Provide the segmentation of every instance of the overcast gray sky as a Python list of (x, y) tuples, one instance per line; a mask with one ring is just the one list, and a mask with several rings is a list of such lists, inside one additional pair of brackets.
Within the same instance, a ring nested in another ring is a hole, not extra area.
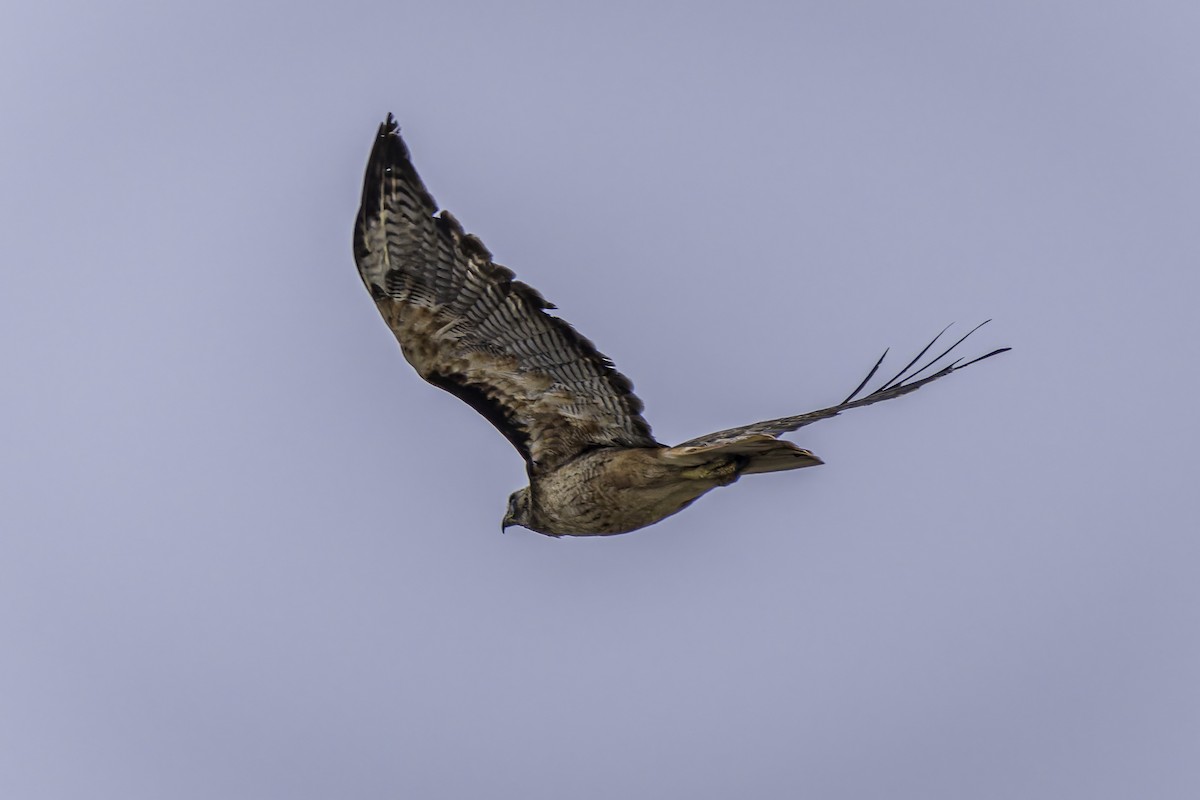
[[(5, 375), (0, 412), (0, 793), (6, 798), (845, 798), (934, 800), (1200, 797), (1200, 596), (1196, 523), (1196, 264), (1200, 246), (1200, 6), (1193, 2), (833, 3), (8, 3), (0, 13), (0, 359)], [(394, 111), (432, 194), (632, 377), (664, 442), (839, 401), (886, 345), (911, 354), (944, 324), (994, 318), (974, 347), (1016, 349), (915, 395), (804, 429), (795, 438), (827, 460), (824, 468), (747, 479), (657, 526), (623, 537), (562, 541), (499, 526), (507, 495), (525, 482), (521, 459), (481, 417), (412, 374), (359, 282), (349, 249), (362, 172), (377, 124)]]

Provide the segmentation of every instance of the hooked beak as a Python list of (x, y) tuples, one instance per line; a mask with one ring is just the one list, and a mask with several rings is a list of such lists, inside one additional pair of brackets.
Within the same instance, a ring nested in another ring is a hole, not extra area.
[(505, 533), (507, 527), (512, 526), (516, 524), (511, 517), (506, 515), (502, 520), (501, 529), (502, 534)]

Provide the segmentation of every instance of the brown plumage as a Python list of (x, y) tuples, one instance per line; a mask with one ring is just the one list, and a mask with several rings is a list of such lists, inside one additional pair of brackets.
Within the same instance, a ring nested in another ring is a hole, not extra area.
[(416, 173), (392, 115), (380, 127), (367, 165), (361, 206), (355, 227), (354, 252), (360, 275), (410, 363), (424, 379), (466, 401), (503, 433), (526, 460), (529, 485), (513, 494), (501, 527), (516, 524), (551, 536), (616, 534), (643, 528), (677, 512), (711, 489), (732, 483), (742, 475), (802, 468), (822, 463), (815, 455), (778, 436), (845, 410), (897, 397), (1008, 348), (999, 349), (966, 363), (955, 361), (916, 381), (966, 338), (914, 371), (938, 337), (889, 382), (855, 400), (878, 370), (882, 356), (863, 382), (843, 403), (806, 414), (761, 422), (707, 435), (670, 448), (654, 440), (631, 384), (594, 345), (565, 322), (547, 312), (555, 307), (491, 258), (491, 254), (446, 211), (441, 212)]

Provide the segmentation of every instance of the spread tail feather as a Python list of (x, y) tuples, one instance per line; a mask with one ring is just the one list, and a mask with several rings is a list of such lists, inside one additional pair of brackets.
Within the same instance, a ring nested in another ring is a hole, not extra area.
[(714, 440), (702, 444), (684, 445), (668, 448), (661, 453), (663, 457), (682, 466), (701, 465), (726, 458), (745, 459), (745, 465), (738, 470), (739, 475), (789, 470), (818, 465), (823, 463), (817, 456), (789, 441), (776, 438), (768, 434), (753, 433)]

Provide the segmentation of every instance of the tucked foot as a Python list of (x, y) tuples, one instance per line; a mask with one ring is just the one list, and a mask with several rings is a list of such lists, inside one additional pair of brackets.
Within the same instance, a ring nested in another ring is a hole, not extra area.
[(719, 486), (726, 486), (736, 481), (740, 474), (741, 464), (736, 460), (724, 460), (706, 464), (688, 469), (681, 472), (682, 477), (692, 480), (712, 481)]

